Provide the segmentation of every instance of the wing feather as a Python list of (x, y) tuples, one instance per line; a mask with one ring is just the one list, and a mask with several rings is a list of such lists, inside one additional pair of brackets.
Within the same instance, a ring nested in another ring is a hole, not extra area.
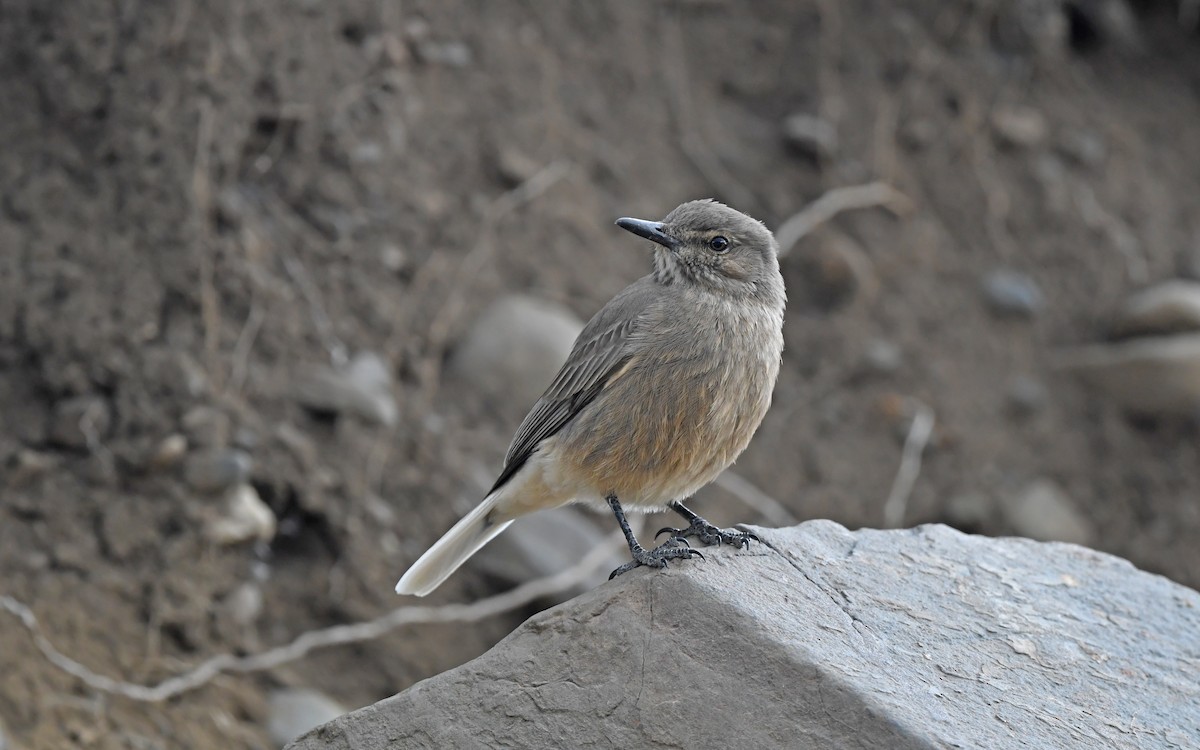
[(504, 468), (492, 490), (498, 489), (520, 469), (543, 441), (555, 434), (604, 390), (605, 386), (621, 373), (636, 355), (638, 332), (643, 320), (642, 313), (652, 299), (644, 284), (635, 284), (616, 298), (589, 323), (576, 342), (571, 354), (551, 384), (520, 425), (506, 455)]

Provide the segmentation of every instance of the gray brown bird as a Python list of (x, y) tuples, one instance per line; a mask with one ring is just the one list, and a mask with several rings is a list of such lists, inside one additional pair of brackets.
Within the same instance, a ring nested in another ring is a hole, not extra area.
[[(702, 555), (685, 544), (688, 536), (707, 544), (749, 545), (752, 534), (713, 526), (681, 504), (731, 464), (746, 447), (768, 409), (780, 365), (785, 294), (773, 235), (761, 222), (713, 200), (697, 200), (680, 205), (659, 222), (622, 218), (617, 225), (654, 243), (654, 271), (630, 285), (603, 307), (584, 328), (558, 375), (521, 424), (508, 451), (501, 474), (487, 497), (417, 560), (395, 586), (398, 594), (428, 595), (473, 554), (521, 515), (574, 502), (612, 510), (625, 535), (633, 560), (612, 572), (613, 577), (637, 566), (665, 567), (668, 560)], [(637, 541), (625, 517), (625, 507), (649, 512), (671, 508), (689, 522), (663, 545), (648, 551)]]

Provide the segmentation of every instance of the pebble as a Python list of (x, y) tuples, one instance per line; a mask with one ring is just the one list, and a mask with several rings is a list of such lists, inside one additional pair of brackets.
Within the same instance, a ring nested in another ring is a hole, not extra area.
[(1032, 482), (1000, 506), (1005, 519), (1018, 535), (1044, 541), (1061, 541), (1088, 546), (1095, 538), (1095, 529), (1090, 519), (1081, 512), (1058, 484), (1049, 479), (1041, 478)]
[(268, 712), (266, 728), (271, 741), (281, 748), (293, 740), (313, 729), (346, 713), (346, 709), (331, 698), (315, 690), (299, 688), (285, 688), (272, 691), (268, 698)]
[(1002, 269), (991, 272), (983, 279), (982, 290), (989, 308), (996, 314), (1002, 316), (1031, 318), (1039, 312), (1043, 305), (1043, 295), (1034, 281), (1024, 274), (1015, 271)]
[(1060, 135), (1057, 145), (1057, 150), (1070, 160), (1081, 166), (1092, 168), (1097, 168), (1103, 165), (1107, 158), (1107, 150), (1104, 139), (1098, 134), (1091, 130), (1081, 129), (1079, 130), (1068, 130)]
[(84, 450), (97, 446), (108, 433), (112, 419), (111, 410), (106, 400), (97, 396), (82, 396), (65, 400), (56, 404), (50, 426), (49, 437), (52, 442), (60, 447), (78, 450)]
[(828, 121), (819, 117), (802, 113), (786, 116), (783, 125), (783, 132), (788, 143), (794, 148), (808, 156), (823, 160), (833, 157), (838, 150), (838, 135), (835, 127)]
[(210, 406), (201, 405), (194, 407), (184, 414), (181, 422), (184, 433), (192, 445), (199, 448), (218, 448), (228, 444), (231, 426), (231, 421), (228, 415), (217, 409)]
[(264, 602), (262, 590), (256, 583), (244, 582), (227, 595), (223, 602), (223, 606), (233, 622), (242, 626), (253, 624), (262, 613)]
[(407, 265), (407, 255), (400, 247), (394, 244), (386, 244), (380, 250), (380, 260), (382, 264), (389, 272), (398, 273), (404, 270)]
[(7, 477), (12, 485), (20, 485), (30, 481), (56, 468), (59, 462), (57, 458), (53, 455), (28, 449), (22, 449), (17, 451), (12, 460), (11, 467), (7, 473)]
[(1089, 345), (1064, 351), (1056, 357), (1055, 366), (1094, 387), (1111, 402), (1132, 413), (1147, 416), (1160, 415), (1193, 416), (1200, 407), (1200, 333), (1136, 338), (1108, 344)]
[(1049, 129), (1044, 116), (1038, 111), (1032, 108), (1023, 106), (1002, 106), (996, 108), (991, 114), (991, 123), (994, 134), (1001, 143), (1010, 146), (1022, 148), (1031, 148), (1041, 145), (1046, 139)]
[(880, 374), (889, 374), (898, 370), (903, 362), (903, 352), (899, 345), (884, 339), (875, 339), (868, 342), (863, 353), (863, 363), (869, 371)]
[(510, 295), (499, 299), (481, 313), (452, 353), (448, 367), (448, 373), (500, 405), (523, 409), (533, 403), (550, 383), (570, 352), (583, 324), (571, 311), (559, 305), (526, 295)]
[(253, 463), (249, 455), (241, 451), (232, 449), (209, 451), (191, 455), (186, 460), (184, 466), (184, 481), (193, 490), (200, 493), (211, 494), (221, 492), (245, 481), (249, 476)]
[(205, 535), (212, 542), (223, 545), (231, 545), (253, 540), (268, 542), (274, 537), (277, 527), (276, 518), (272, 510), (263, 502), (255, 489), (250, 484), (240, 484), (227, 493), (224, 515), (210, 520), (205, 526)]
[(993, 504), (991, 498), (984, 493), (976, 491), (968, 491), (953, 496), (947, 504), (945, 512), (947, 521), (956, 528), (970, 532), (979, 532), (987, 528), (992, 518)]
[(852, 237), (838, 232), (823, 231), (814, 243), (797, 248), (785, 261), (782, 268), (790, 288), (801, 292), (800, 297), (808, 297), (811, 304), (824, 311), (829, 311), (848, 305), (861, 293), (872, 294), (879, 286), (871, 258)]
[(1113, 335), (1123, 337), (1191, 332), (1200, 331), (1200, 282), (1176, 279), (1155, 285), (1129, 297), (1124, 303), (1116, 315), (1112, 328)]
[(151, 467), (157, 469), (167, 468), (175, 465), (183, 458), (188, 449), (188, 441), (185, 435), (176, 433), (166, 437), (158, 443), (151, 453), (148, 462)]
[(391, 389), (391, 376), (388, 366), (380, 356), (370, 352), (361, 352), (346, 367), (339, 369), (322, 367), (312, 368), (296, 380), (294, 387), (295, 396), (300, 403), (314, 412), (339, 415), (352, 414), (374, 424), (390, 426), (398, 419), (398, 408)]

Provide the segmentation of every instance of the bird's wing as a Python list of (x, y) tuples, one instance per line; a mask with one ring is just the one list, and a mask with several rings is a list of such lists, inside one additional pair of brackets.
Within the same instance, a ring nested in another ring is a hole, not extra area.
[(636, 356), (639, 343), (638, 331), (643, 327), (645, 312), (654, 297), (643, 284), (635, 284), (616, 297), (590, 321), (578, 338), (569, 357), (550, 386), (521, 423), (506, 456), (503, 470), (492, 490), (496, 490), (511, 478), (529, 458), (541, 442), (555, 434), (620, 375)]

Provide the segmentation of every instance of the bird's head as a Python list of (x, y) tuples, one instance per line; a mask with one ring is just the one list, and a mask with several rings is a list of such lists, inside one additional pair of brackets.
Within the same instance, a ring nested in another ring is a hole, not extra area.
[(616, 221), (617, 225), (655, 243), (655, 279), (664, 284), (693, 284), (736, 297), (750, 296), (782, 301), (783, 290), (777, 258), (778, 246), (771, 232), (760, 222), (719, 202), (706, 199), (684, 203), (673, 210), (660, 222), (623, 218)]

